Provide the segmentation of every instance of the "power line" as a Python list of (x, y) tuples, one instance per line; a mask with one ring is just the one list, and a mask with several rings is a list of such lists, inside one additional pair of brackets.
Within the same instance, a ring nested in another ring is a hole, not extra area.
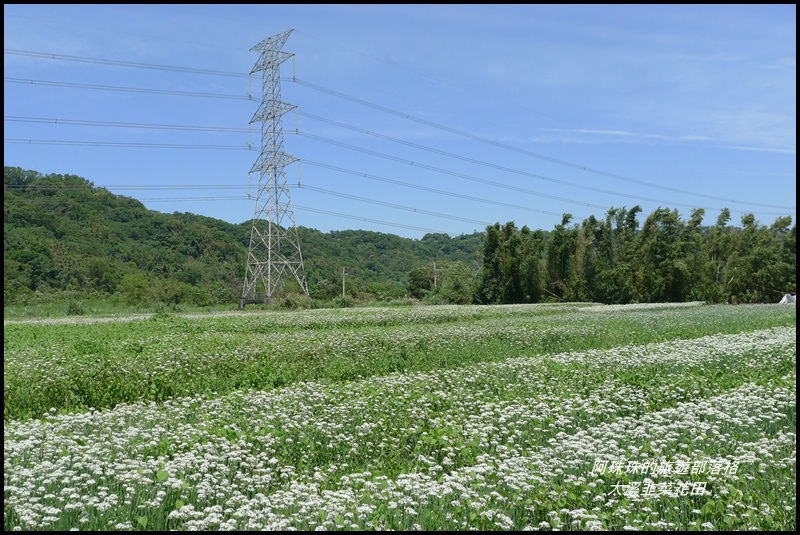
[[(349, 195), (325, 189), (305, 186), (300, 189), (308, 190), (339, 197), (352, 199), (364, 202), (436, 217), (458, 221), (473, 223), (483, 225), (491, 225), (487, 222), (469, 219), (451, 215), (409, 207), (367, 198)], [(137, 200), (144, 202), (198, 201), (225, 200), (251, 200), (250, 196), (228, 196), (226, 197), (185, 197), (155, 198), (151, 199), (143, 198)], [(322, 212), (330, 214), (353, 219), (376, 222), (376, 221), (353, 215), (329, 212)], [(401, 226), (415, 230), (431, 230), (396, 224), (392, 224), (394, 226)], [(380, 224), (391, 224), (391, 223), (381, 221)], [(313, 209), (305, 207), (303, 209), (314, 211)]]
[[(224, 150), (252, 150), (245, 146), (208, 145), (163, 144), (96, 142), (4, 139), (4, 143), (91, 146), (120, 147), (126, 148), (197, 149)], [(303, 160), (303, 162), (341, 172), (372, 179), (445, 195), (483, 203), (496, 205), (548, 215), (559, 216), (563, 214), (541, 210), (469, 196), (422, 186), (418, 186), (378, 176), (334, 166), (309, 160)], [(483, 180), (436, 168), (431, 168), (436, 171), (489, 183), (495, 185), (529, 193), (589, 207), (605, 209), (601, 206), (557, 197)], [(242, 186), (212, 186), (114, 186), (113, 189), (223, 189), (242, 187)], [(72, 186), (52, 186), (59, 189), (72, 189)], [(783, 215), (783, 213), (764, 212), (765, 215)], [(416, 167), (427, 167), (422, 164), (409, 163)], [(30, 186), (9, 186), (13, 187), (34, 189)], [(419, 213), (424, 212), (413, 208), (403, 207)], [(45, 190), (49, 186), (34, 186)], [(307, 185), (305, 189), (315, 189)], [(380, 201), (370, 201), (369, 202), (380, 203)], [(478, 222), (471, 220), (464, 220), (470, 222)], [(75, 189), (82, 188), (78, 185)], [(363, 150), (356, 147), (355, 150)]]
[(38, 185), (14, 184), (6, 184), (4, 189), (17, 190), (24, 190), (43, 191), (56, 190), (60, 191), (65, 190), (72, 190), (76, 191), (100, 189), (129, 190), (179, 190), (183, 189), (194, 190), (217, 189), (229, 189), (246, 188), (246, 185), (185, 185), (144, 185), (96, 186), (66, 184), (62, 185), (58, 184)]
[(539, 197), (547, 198), (564, 202), (602, 209), (606, 209), (606, 207), (589, 203), (584, 203), (567, 198), (543, 193), (489, 180), (476, 177), (448, 170), (393, 156), (322, 137), (304, 133), (299, 133), (299, 135), (327, 143), (343, 147), (360, 152), (405, 164), (417, 168), (427, 169), (432, 171), (457, 177), (501, 188), (520, 192)]
[[(707, 195), (635, 179), (616, 174), (603, 171), (547, 156), (465, 132), (416, 117), (412, 115), (369, 102), (352, 96), (292, 77), (291, 81), (309, 88), (340, 98), (421, 124), (494, 146), (561, 165), (587, 172), (645, 186), (688, 195), (702, 197), (725, 202), (740, 203), (750, 205), (751, 203)], [(783, 207), (768, 205), (777, 208), (786, 208)]]
[[(306, 164), (339, 172), (414, 189), (486, 204), (559, 217), (563, 214), (476, 197), (409, 183), (334, 166), (309, 160), (301, 160)], [(244, 185), (223, 184), (217, 185), (140, 185), (90, 186), (86, 185), (58, 184), (40, 185), (10, 184), (5, 185), (5, 189), (14, 190), (31, 190), (40, 191), (59, 190), (83, 190), (102, 189), (119, 191), (132, 190), (182, 190), (245, 189), (250, 186)], [(292, 184), (291, 187), (330, 193), (334, 193), (307, 185), (303, 186)], [(345, 194), (336, 193), (341, 196), (348, 196)], [(377, 203), (382, 201), (369, 201)], [(351, 196), (357, 199), (361, 198)], [(470, 220), (469, 222), (478, 222)]]
[(89, 141), (44, 140), (18, 139), (4, 138), (4, 143), (16, 144), (39, 145), (48, 145), (81, 146), (104, 147), (145, 148), (174, 149), (198, 149), (221, 150), (252, 150), (249, 146), (226, 145), (175, 144), (137, 143), (113, 142)]
[[(564, 214), (472, 196), (410, 183), (348, 169), (310, 160), (301, 160), (306, 164), (338, 172), (418, 190), (489, 205), (499, 206), (517, 210), (559, 217)], [(244, 184), (238, 185), (232, 184), (180, 185), (124, 185), (106, 186), (66, 185), (35, 185), (14, 184), (4, 186), (10, 190), (35, 190), (39, 191), (54, 190), (80, 190), (103, 189), (119, 191), (144, 190), (186, 190), (245, 189), (250, 187)], [(311, 186), (305, 185), (301, 189), (387, 206), (403, 210), (449, 219), (482, 224), (488, 224), (485, 222), (394, 204), (382, 201), (355, 196)], [(252, 197), (195, 197), (148, 199), (138, 199), (144, 202), (169, 201), (183, 201), (215, 199), (220, 200), (248, 199)], [(784, 215), (779, 213), (771, 213), (768, 215)], [(292, 183), (291, 187), (301, 187)]]
[[(694, 205), (677, 203), (669, 201), (664, 201), (593, 187), (574, 184), (566, 181), (503, 166), (444, 151), (377, 133), (300, 111), (299, 115), (378, 138), (445, 156), (511, 173), (581, 189), (612, 195), (670, 205), (694, 207)], [(794, 209), (791, 207), (751, 202), (747, 205), (783, 209)], [(724, 199), (708, 196), (718, 200), (726, 200)], [(298, 135), (308, 135), (298, 131)]]
[[(564, 197), (538, 192), (531, 190), (468, 175), (393, 156), (322, 137), (298, 132), (298, 135), (331, 144), (401, 163), (417, 168), (421, 168), (448, 175), (501, 188), (520, 192), (539, 197), (547, 198), (572, 204), (605, 210), (609, 207), (585, 202)], [(644, 197), (618, 193), (617, 195), (639, 200), (645, 200), (663, 205), (685, 206), (692, 208), (698, 207), (693, 204), (663, 201)], [(794, 208), (769, 205), (761, 205), (791, 210)], [(705, 207), (710, 209), (723, 210), (718, 207)]]
[(42, 80), (23, 79), (15, 78), (4, 78), (4, 82), (31, 85), (39, 85), (99, 90), (110, 91), (131, 92), (168, 95), (210, 98), (241, 100), (252, 100), (250, 96), (233, 95), (229, 94), (207, 93), (180, 91), (130, 87), (120, 86), (109, 86)]
[[(410, 120), (472, 139), (585, 171), (661, 189), (736, 203), (741, 201), (720, 198), (649, 183), (563, 161), (500, 143), (428, 121), (310, 83), (292, 78), (295, 83)], [(5, 53), (52, 59), (74, 61), (210, 75), (248, 77), (245, 74), (92, 58), (58, 55), (6, 49)], [(249, 96), (174, 91), (116, 86), (104, 86), (37, 80), (6, 78), (6, 82), (48, 85), (79, 88), (217, 98), (252, 100)], [(300, 112), (304, 116), (409, 146), (501, 170), (574, 187), (580, 186), (545, 176), (529, 173), (407, 142), (309, 114)], [(89, 126), (102, 126), (204, 131), (245, 132), (250, 130), (232, 128), (90, 121), (12, 117), (6, 118), (13, 121), (44, 122)], [(239, 146), (125, 143), (6, 139), (6, 143), (31, 144), (49, 144), (151, 148), (230, 149), (248, 149)], [(602, 209), (607, 207), (540, 193), (475, 178), (428, 166), (431, 170), (556, 200)], [(319, 140), (402, 162), (417, 167), (426, 167), (424, 165), (306, 134), (300, 134)], [(678, 204), (595, 188), (583, 187), (588, 190), (665, 204)], [(785, 209), (795, 208), (755, 203), (747, 203), (754, 206), (764, 206)], [(442, 194), (467, 198), (451, 192), (437, 191)], [(360, 176), (369, 176), (362, 173), (338, 169), (342, 172), (354, 173)], [(540, 213), (559, 215), (551, 212), (535, 210)], [(391, 181), (376, 177), (368, 177), (378, 180)], [(506, 203), (495, 203), (512, 207)], [(473, 198), (482, 202), (486, 200)]]
[(465, 222), (481, 224), (482, 225), (490, 225), (491, 223), (444, 214), (440, 213), (386, 202), (342, 193), (310, 186), (303, 186), (301, 189), (318, 192), (326, 194), (359, 201), (416, 213)]
[(447, 234), (449, 233), (439, 230), (393, 223), (367, 218), (323, 210), (310, 207), (300, 206), (295, 204), (294, 207), (303, 210), (346, 218), (361, 221), (374, 223), (424, 232)]
[[(613, 195), (654, 202), (665, 205), (680, 205), (693, 207), (693, 205), (653, 199), (596, 188), (578, 186), (561, 180), (506, 167), (394, 138), (311, 114), (300, 112), (302, 116), (397, 143), (483, 166), (566, 185)], [(4, 120), (23, 122), (89, 126), (177, 130), (242, 133), (248, 133), (250, 129), (226, 127), (180, 125), (173, 125), (146, 123), (134, 123), (47, 118), (4, 116)], [(224, 148), (237, 149), (244, 149), (248, 147), (234, 146), (187, 145), (128, 143), (90, 142), (44, 140), (3, 140), (10, 143), (27, 144), (73, 145), (149, 148), (163, 148), (220, 149)], [(791, 209), (787, 207), (755, 203), (752, 205)], [(779, 213), (764, 212), (769, 215), (783, 215)], [(547, 196), (532, 191), (533, 195)], [(363, 150), (352, 146), (347, 146), (356, 150)], [(410, 165), (421, 166), (410, 161)], [(503, 185), (486, 181), (492, 185)], [(336, 144), (340, 142), (328, 141)], [(582, 205), (579, 201), (572, 201)], [(603, 208), (596, 205), (594, 207)]]
[[(634, 195), (598, 188), (573, 184), (566, 181), (499, 165), (448, 152), (388, 136), (322, 117), (304, 112), (298, 112), (301, 116), (389, 141), (483, 166), (511, 173), (530, 177), (563, 185), (636, 200), (649, 201), (664, 205), (684, 206), (694, 208), (692, 204), (667, 201)], [(134, 123), (74, 120), (66, 119), (4, 116), (4, 120), (23, 122), (93, 126), (198, 131), (212, 131), (238, 133), (250, 133), (249, 129), (239, 128), (204, 126), (170, 125), (146, 123)], [(750, 203), (750, 205), (782, 209), (794, 209), (791, 207), (758, 203)], [(296, 134), (313, 137), (309, 134), (301, 133), (297, 130)], [(51, 141), (46, 144), (61, 144), (61, 142)], [(140, 147), (145, 147), (150, 145), (130, 145)], [(75, 142), (63, 142), (63, 144), (75, 144)], [(531, 193), (535, 195), (547, 196), (545, 194)], [(347, 146), (356, 150), (361, 150), (351, 146)], [(31, 144), (37, 141), (28, 140)], [(206, 148), (204, 145), (195, 148)], [(331, 143), (340, 143), (333, 141), (327, 141)], [(487, 181), (493, 185), (498, 184)], [(579, 201), (573, 201), (582, 205)], [(93, 142), (82, 142), (87, 144)], [(318, 137), (315, 139), (324, 140)]]
[[(168, 186), (155, 185), (145, 186), (118, 186), (104, 187), (80, 185), (37, 185), (11, 184), (4, 187), (9, 190), (32, 191), (74, 191), (98, 189), (117, 190), (199, 190), (222, 189), (234, 189), (245, 188), (245, 185), (206, 185), (202, 186), (194, 185)], [(491, 223), (461, 217), (387, 202), (343, 193), (310, 186), (290, 185), (301, 189), (354, 200), (411, 212), (458, 221), (487, 225)], [(137, 198), (141, 202), (205, 201), (214, 200), (252, 200), (252, 196), (245, 196), (181, 197)]]
[(45, 118), (16, 116), (4, 116), (4, 121), (17, 122), (24, 122), (42, 124), (51, 124), (81, 126), (115, 127), (126, 128), (156, 129), (169, 130), (194, 131), (220, 132), (241, 133), (249, 133), (251, 129), (243, 128), (208, 126), (174, 125), (165, 124), (143, 123), (136, 123), (105, 121), (77, 120), (69, 119)]
[[(525, 150), (415, 117), (409, 114), (376, 104), (293, 77), (285, 79), (295, 83), (390, 114), (428, 126), (502, 148), (583, 171), (663, 190), (725, 202), (782, 209), (795, 209), (792, 207), (746, 202), (698, 193), (635, 179), (611, 173)], [(243, 78), (249, 76), (241, 73), (132, 62), (27, 51), (12, 49), (4, 49), (4, 53), (40, 58), (73, 61), (180, 72)], [(529, 176), (552, 181), (574, 187), (581, 187), (571, 183), (534, 175)], [(595, 189), (597, 191), (614, 195), (627, 195)], [(245, 97), (218, 96), (214, 98), (243, 98)], [(113, 90), (137, 90), (129, 88), (116, 88)], [(644, 198), (640, 199), (655, 202), (660, 201)], [(202, 93), (193, 96), (210, 96)], [(319, 120), (323, 119), (308, 115)], [(71, 86), (80, 87), (76, 84)]]
[(138, 201), (143, 202), (172, 202), (179, 201), (183, 202), (206, 201), (240, 200), (244, 201), (247, 200), (251, 200), (246, 196), (218, 196), (216, 197), (189, 197), (161, 198), (139, 198)]
[(537, 213), (560, 217), (564, 214), (541, 210), (533, 208), (495, 201), (483, 198), (475, 197), (429, 187), (412, 184), (405, 182), (356, 171), (346, 169), (305, 159), (302, 159), (303, 163), (328, 169), (334, 171), (394, 184), (405, 187), (472, 201)]
[[(349, 219), (379, 224), (389, 226), (432, 233), (449, 234), (445, 231), (390, 222), (335, 212), (293, 204), (294, 208), (307, 211)], [(232, 200), (251, 200), (247, 197), (233, 196), (231, 197), (199, 197), (177, 198), (145, 199), (138, 199), (142, 202), (193, 201), (209, 201)], [(442, 214), (441, 217), (449, 217)]]
[(248, 75), (240, 73), (214, 70), (181, 67), (114, 60), (55, 54), (28, 51), (4, 48), (4, 54), (16, 55), (46, 59), (72, 61), (128, 67), (150, 69), (208, 75), (246, 78)]
[[(245, 188), (245, 185), (178, 185), (174, 186), (152, 185), (89, 186), (85, 185), (33, 185), (11, 184), (4, 187), (10, 190), (35, 190), (39, 191), (50, 190), (90, 190), (94, 189), (121, 190), (191, 190), (234, 189)], [(396, 184), (412, 188), (494, 205), (557, 216), (563, 215), (521, 206), (478, 198), (411, 184), (339, 168), (315, 162), (305, 161), (305, 163), (345, 173), (349, 173), (364, 177)], [(306, 185), (302, 189), (407, 211), (447, 219), (486, 225), (490, 223), (386, 202), (342, 193)], [(140, 202), (197, 202), (220, 201), (239, 201), (252, 200), (251, 195), (240, 195), (236, 196), (178, 197), (136, 198)], [(415, 227), (364, 218), (360, 216), (325, 211), (306, 207), (302, 209), (345, 218), (371, 222), (408, 229), (435, 232), (443, 232), (425, 228)], [(301, 186), (292, 184), (291, 186), (300, 188)]]

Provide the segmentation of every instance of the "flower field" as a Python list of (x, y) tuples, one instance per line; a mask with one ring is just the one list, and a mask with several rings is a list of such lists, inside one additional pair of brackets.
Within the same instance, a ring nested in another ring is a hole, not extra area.
[(244, 313), (188, 317), (163, 315), (112, 321), (4, 321), (4, 518), (5, 530), (794, 530), (796, 525), (796, 308), (792, 305), (707, 306), (698, 304), (611, 306), (568, 305), (480, 306)]

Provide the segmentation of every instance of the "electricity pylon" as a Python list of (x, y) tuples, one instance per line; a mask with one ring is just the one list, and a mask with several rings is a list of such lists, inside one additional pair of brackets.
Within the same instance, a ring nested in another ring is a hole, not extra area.
[(292, 209), (285, 167), (298, 160), (284, 152), (282, 115), (296, 107), (281, 101), (280, 80), (280, 64), (294, 55), (281, 50), (292, 29), (266, 39), (250, 49), (261, 54), (250, 74), (262, 72), (262, 101), (250, 123), (261, 122), (261, 153), (249, 173), (259, 172), (259, 180), (243, 289), (239, 309), (243, 309), (246, 304), (257, 303), (272, 304), (274, 295), (283, 293), (283, 278), (287, 271), (293, 275), (303, 292), (308, 295), (298, 234)]

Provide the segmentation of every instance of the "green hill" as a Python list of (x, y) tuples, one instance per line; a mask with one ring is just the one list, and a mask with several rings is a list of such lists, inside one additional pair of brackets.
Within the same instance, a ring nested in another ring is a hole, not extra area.
[[(200, 307), (236, 303), (241, 293), (252, 221), (234, 224), (190, 213), (165, 214), (148, 209), (131, 197), (116, 195), (77, 175), (47, 174), (6, 166), (4, 170), (4, 306), (16, 305), (56, 295), (94, 296), (117, 299), (133, 305), (186, 303)], [(300, 226), (298, 230), (311, 298), (332, 299), (342, 294), (342, 269), (346, 269), (345, 290), (349, 298), (362, 300), (403, 298), (407, 295), (412, 270), (432, 270), (433, 261), (442, 266), (460, 262), (477, 272), (483, 232), (456, 237), (431, 233), (418, 241), (384, 233), (357, 230), (325, 233)]]

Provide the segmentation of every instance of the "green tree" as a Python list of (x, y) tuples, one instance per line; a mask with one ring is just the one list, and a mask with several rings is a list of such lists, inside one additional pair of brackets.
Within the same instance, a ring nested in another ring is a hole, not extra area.
[(408, 278), (407, 291), (408, 295), (414, 298), (421, 299), (429, 292), (433, 289), (434, 279), (432, 264), (429, 266), (423, 266), (415, 268), (409, 272)]
[(500, 264), (500, 302), (507, 304), (520, 303), (524, 302), (524, 297), (521, 273), (521, 264), (522, 244), (520, 235), (518, 230), (513, 222), (507, 222), (501, 230), (500, 241), (498, 252)]
[(575, 258), (575, 250), (577, 239), (577, 229), (567, 227), (572, 219), (572, 214), (563, 214), (561, 223), (557, 225), (550, 235), (546, 245), (546, 250), (548, 285), (547, 292), (560, 300), (568, 300), (573, 297), (573, 293), (569, 286), (572, 264)]
[(638, 255), (639, 265), (637, 273), (637, 300), (641, 302), (684, 302), (688, 296), (689, 270), (684, 252), (686, 246), (682, 240), (684, 224), (681, 220), (677, 211), (659, 207), (646, 220), (638, 237)]
[(118, 290), (129, 305), (148, 305), (154, 302), (156, 297), (155, 290), (152, 281), (142, 273), (131, 273), (123, 276), (118, 286)]
[(729, 262), (736, 254), (734, 245), (735, 241), (732, 228), (728, 225), (731, 219), (731, 211), (727, 208), (723, 208), (718, 216), (714, 226), (709, 228), (704, 244), (705, 255), (699, 291), (702, 300), (713, 303), (726, 302), (730, 295), (729, 285)]
[(706, 232), (702, 226), (705, 210), (701, 208), (692, 209), (689, 219), (683, 229), (683, 234), (681, 238), (683, 243), (683, 250), (686, 260), (688, 282), (684, 299), (697, 300), (705, 300), (703, 278), (703, 267), (707, 262), (708, 252), (705, 246), (705, 238)]
[(482, 265), (478, 284), (476, 288), (475, 301), (481, 304), (496, 304), (501, 302), (502, 295), (500, 245), (500, 227), (499, 222), (492, 225), (488, 225), (486, 229), (482, 251)]
[(787, 242), (793, 239), (789, 228), (791, 217), (780, 217), (768, 228), (759, 224), (753, 214), (745, 214), (742, 218), (741, 253), (736, 266), (736, 275), (739, 281), (734, 281), (734, 288), (742, 302), (763, 303), (776, 302), (786, 291), (787, 286), (794, 288), (796, 268), (796, 257), (786, 256)]
[(524, 296), (523, 302), (536, 303), (542, 301), (545, 275), (546, 271), (543, 258), (544, 246), (544, 234), (542, 230), (531, 231), (527, 226), (523, 226), (520, 232), (521, 244), (519, 249), (520, 257), (520, 271), (521, 285)]
[(473, 269), (466, 262), (460, 261), (455, 262), (446, 262), (441, 268), (441, 285), (436, 290), (445, 302), (452, 304), (467, 304), (471, 303), (475, 290), (477, 271)]
[(579, 301), (594, 301), (593, 289), (596, 282), (597, 260), (597, 245), (596, 240), (597, 220), (592, 216), (583, 222), (576, 232), (575, 251), (570, 274), (569, 286), (572, 292), (572, 300)]
[(518, 230), (514, 222), (507, 222), (502, 228), (498, 223), (487, 227), (483, 250), (483, 263), (476, 281), (475, 302), (484, 304), (537, 302), (541, 299), (543, 284), (543, 270), (541, 262), (541, 253), (543, 249), (543, 231), (531, 232), (527, 225)]

